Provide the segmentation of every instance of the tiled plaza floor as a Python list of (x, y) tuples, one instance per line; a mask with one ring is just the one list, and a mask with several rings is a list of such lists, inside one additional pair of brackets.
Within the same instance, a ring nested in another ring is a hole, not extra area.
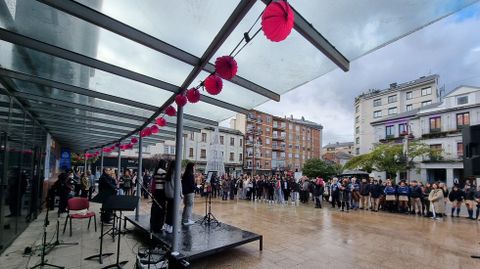
[[(250, 243), (195, 262), (191, 268), (480, 268), (480, 260), (470, 259), (471, 254), (480, 254), (480, 222), (471, 221), (464, 218), (447, 218), (441, 221), (434, 221), (423, 217), (361, 211), (346, 213), (328, 208), (316, 209), (312, 205), (288, 206), (272, 205), (265, 203), (242, 201), (224, 201), (213, 199), (213, 213), (220, 221), (264, 235), (264, 250), (260, 253), (257, 243)], [(99, 240), (99, 232), (95, 233), (93, 229), (87, 230), (87, 221), (74, 221), (73, 236), (68, 237), (68, 227), (66, 234), (61, 236), (61, 240), (68, 242), (79, 241), (79, 246), (58, 247), (47, 256), (49, 262), (71, 268), (99, 268), (114, 262), (115, 256), (106, 257), (103, 265), (82, 259), (98, 252)], [(28, 268), (36, 264), (40, 259), (36, 256), (29, 257), (21, 255), (25, 246), (41, 244), (43, 215), (28, 226), (26, 231), (0, 256), (0, 268)], [(123, 260), (130, 260), (124, 268), (133, 268), (135, 254), (142, 238), (135, 234), (129, 234), (122, 237), (121, 256)], [(116, 244), (108, 237), (104, 246), (104, 251), (115, 252)], [(203, 214), (203, 199), (197, 199), (194, 213)], [(53, 215), (49, 229), (49, 240), (53, 233), (57, 217)], [(143, 201), (142, 212), (147, 213), (151, 204)], [(64, 217), (60, 221), (63, 226)]]

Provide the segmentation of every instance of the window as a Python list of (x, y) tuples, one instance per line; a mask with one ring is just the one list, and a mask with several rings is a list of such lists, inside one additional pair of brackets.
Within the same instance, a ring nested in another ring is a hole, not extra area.
[(288, 153), (288, 158), (292, 158), (293, 154), (292, 153)]
[(192, 140), (193, 142), (194, 138), (194, 132), (192, 132), (194, 131), (190, 132), (190, 140)]
[(374, 118), (378, 118), (382, 117), (382, 111), (380, 110), (376, 111), (374, 111)]
[(193, 158), (193, 154), (194, 150), (193, 148), (189, 148), (189, 158)]
[(461, 97), (457, 97), (457, 105), (469, 104), (468, 103), (468, 96), (459, 96)]
[(272, 119), (271, 116), (266, 116), (266, 122), (269, 123), (270, 123)]
[(439, 115), (438, 117), (434, 117), (430, 118), (430, 132), (440, 132), (441, 130), (441, 118)]
[(410, 111), (413, 110), (413, 105), (411, 104), (407, 105), (406, 106), (406, 111)]
[(241, 148), (243, 145), (243, 139), (240, 139), (239, 142)]
[(359, 144), (360, 140), (360, 138), (358, 136), (356, 139), (356, 144)]
[(400, 135), (404, 135), (408, 134), (408, 125), (407, 123), (403, 123), (398, 125), (399, 127), (399, 133)]
[(232, 152), (230, 152), (229, 161), (234, 161), (234, 153)]
[(360, 153), (360, 149), (358, 148), (355, 149), (356, 155), (359, 155)]
[(297, 125), (296, 124), (295, 129), (298, 133), (300, 131), (300, 127), (301, 126)]
[(224, 145), (224, 136), (220, 136), (219, 139), (220, 137), (220, 144), (223, 145)]
[(388, 111), (388, 115), (398, 114), (397, 113), (397, 108), (395, 107), (391, 107), (393, 108), (389, 108)]
[(165, 145), (164, 148), (164, 154), (169, 154), (169, 146)]
[(358, 113), (359, 112), (359, 108), (358, 104), (355, 108), (355, 113)]
[(266, 145), (270, 145), (270, 138), (266, 138), (266, 139), (265, 142), (266, 140)]
[(414, 92), (410, 91), (406, 93), (406, 100), (414, 99), (413, 98), (413, 93)]
[(393, 138), (394, 136), (394, 126), (392, 125), (388, 125), (390, 126), (386, 126), (386, 138)]
[(431, 150), (435, 152), (439, 152), (438, 153), (442, 152), (442, 144), (431, 144), (430, 147)]
[(230, 140), (230, 146), (234, 146), (235, 144), (235, 138), (231, 137)]
[(356, 116), (355, 121), (355, 123), (359, 123), (359, 116)]
[(293, 129), (293, 125), (291, 124), (289, 124), (289, 129), (292, 130)]
[(428, 88), (423, 88), (421, 91), (421, 96), (424, 96), (431, 95), (432, 91), (432, 88), (430, 87), (426, 87)]
[(374, 100), (373, 101), (373, 106), (376, 107), (383, 105), (382, 104), (381, 99), (376, 99)]
[(390, 95), (392, 96), (388, 96), (388, 103), (393, 103), (397, 101), (397, 95)]
[(469, 112), (463, 112), (465, 113), (460, 113), (456, 115), (457, 130), (458, 129), (460, 129), (464, 127), (469, 125), (470, 124), (469, 117)]
[(429, 105), (433, 104), (432, 103), (432, 101), (430, 100), (426, 101), (423, 101), (421, 104), (422, 107)]
[(462, 142), (458, 142), (457, 145), (457, 156), (459, 157), (463, 157), (463, 155), (464, 149), (463, 144)]
[(355, 129), (355, 133), (358, 134), (359, 134), (359, 127), (356, 127)]
[(201, 133), (201, 142), (206, 142), (207, 138), (207, 134), (205, 133)]
[(241, 162), (243, 159), (242, 153), (239, 153), (239, 161)]
[(200, 156), (201, 159), (206, 159), (206, 149), (201, 149)]

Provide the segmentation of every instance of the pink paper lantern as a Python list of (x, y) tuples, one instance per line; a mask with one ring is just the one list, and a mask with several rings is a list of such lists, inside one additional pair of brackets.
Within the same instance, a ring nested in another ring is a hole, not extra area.
[(204, 81), (204, 85), (207, 92), (212, 95), (216, 95), (220, 93), (223, 87), (223, 83), (222, 79), (218, 76), (214, 74), (212, 74)]
[(134, 144), (138, 143), (138, 139), (134, 137), (132, 138), (131, 139), (131, 143)]
[(182, 94), (178, 94), (175, 98), (175, 103), (176, 103), (178, 107), (182, 107), (186, 105), (187, 103), (187, 98), (186, 96)]
[(156, 119), (156, 123), (159, 127), (163, 127), (167, 125), (167, 124), (166, 120), (162, 117)]
[(294, 14), (292, 9), (288, 3), (283, 0), (279, 0), (281, 1), (272, 2), (267, 6), (262, 15), (262, 21), (261, 23), (263, 32), (268, 39), (275, 42), (279, 42), (287, 38), (291, 31), (294, 25)]
[(192, 88), (186, 91), (186, 96), (189, 102), (192, 103), (196, 103), (201, 100), (200, 99), (201, 96), (199, 90), (195, 88)]
[(152, 134), (155, 134), (159, 132), (159, 129), (157, 125), (152, 125), (150, 128)]
[(165, 110), (165, 114), (169, 116), (175, 116), (176, 114), (176, 109), (174, 107), (170, 105), (171, 106), (168, 106)]
[(215, 64), (215, 70), (217, 75), (224, 79), (230, 80), (231, 79), (235, 76), (238, 70), (238, 66), (236, 61), (235, 60), (232, 56), (221, 56), (216, 59)]

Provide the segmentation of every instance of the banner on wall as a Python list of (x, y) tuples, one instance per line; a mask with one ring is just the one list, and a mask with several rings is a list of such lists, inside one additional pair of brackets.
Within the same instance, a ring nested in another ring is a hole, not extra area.
[(60, 161), (60, 165), (59, 165), (61, 169), (66, 170), (71, 169), (71, 157), (70, 150), (68, 149), (63, 149), (62, 147)]

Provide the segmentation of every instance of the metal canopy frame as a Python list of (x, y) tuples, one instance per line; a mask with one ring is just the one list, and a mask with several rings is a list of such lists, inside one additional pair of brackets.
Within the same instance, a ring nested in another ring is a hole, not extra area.
[[(103, 100), (137, 109), (154, 112), (150, 117), (142, 116), (87, 104), (82, 104), (72, 101), (27, 92), (28, 88), (23, 91), (11, 91), (15, 97), (28, 101), (27, 106), (37, 115), (39, 120), (52, 129), (57, 127), (56, 123), (61, 123), (58, 116), (64, 116), (65, 112), (76, 121), (70, 124), (63, 124), (71, 128), (75, 126), (83, 130), (102, 130), (109, 134), (124, 135), (103, 146), (124, 140), (148, 126), (169, 105), (173, 102), (176, 94), (183, 92), (198, 76), (203, 71), (211, 73), (215, 71), (214, 65), (209, 61), (254, 5), (256, 0), (241, 0), (230, 15), (200, 58), (144, 32), (82, 4), (74, 1), (54, 0), (36, 0), (41, 3), (121, 36), (193, 67), (191, 71), (180, 86), (175, 85), (107, 62), (26, 36), (7, 29), (0, 28), (0, 39), (23, 47), (28, 48), (79, 64), (171, 92), (171, 96), (159, 107), (143, 103), (81, 87), (37, 76), (35, 73), (29, 74), (0, 67), (0, 77), (32, 83), (41, 88), (57, 89), (63, 91)], [(348, 70), (349, 61), (305, 20), (295, 9), (295, 28), (299, 33), (321, 51), (344, 71)], [(242, 77), (236, 76), (230, 82), (261, 96), (278, 101), (281, 97), (276, 93)], [(247, 114), (248, 110), (242, 107), (205, 95), (201, 95), (201, 102), (239, 113)], [(198, 127), (185, 121), (185, 131), (200, 131), (202, 124), (218, 127), (218, 122), (192, 115), (182, 114), (185, 120), (199, 123)], [(119, 119), (102, 118), (98, 115), (80, 115), (84, 113), (91, 112)], [(126, 129), (117, 128), (113, 126), (103, 126), (89, 122), (79, 122), (88, 121), (125, 127)], [(178, 128), (173, 118), (167, 123), (167, 127)], [(176, 134), (172, 131), (162, 130), (166, 136)], [(41, 107), (44, 103), (51, 105), (47, 108)], [(266, 4), (272, 2), (268, 0), (261, 0)], [(121, 122), (124, 118), (133, 122)], [(20, 51), (30, 60), (29, 55)], [(14, 84), (10, 79), (9, 84)]]

